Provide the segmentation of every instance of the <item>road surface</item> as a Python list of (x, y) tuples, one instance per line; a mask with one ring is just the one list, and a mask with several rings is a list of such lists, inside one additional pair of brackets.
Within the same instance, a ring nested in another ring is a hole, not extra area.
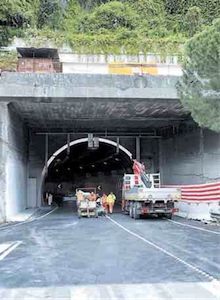
[(32, 222), (6, 228), (0, 227), (0, 299), (57, 299), (98, 300), (122, 299), (126, 300), (189, 299), (220, 299), (220, 227), (212, 225), (205, 225), (200, 223), (177, 218), (172, 221), (159, 219), (148, 219), (134, 220), (124, 215), (117, 213), (110, 217), (88, 218), (79, 219), (69, 210), (60, 208), (52, 213)]

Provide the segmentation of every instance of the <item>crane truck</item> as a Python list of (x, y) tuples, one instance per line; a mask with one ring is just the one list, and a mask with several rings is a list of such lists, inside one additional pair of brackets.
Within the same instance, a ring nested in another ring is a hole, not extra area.
[(174, 207), (174, 202), (179, 200), (181, 198), (181, 194), (180, 189), (171, 187), (161, 187), (160, 182), (160, 173), (152, 174), (146, 174), (144, 171), (140, 174), (125, 174), (123, 178), (122, 195), (122, 208), (125, 214), (128, 214), (131, 218), (138, 219), (143, 215), (156, 215), (159, 217), (165, 217), (171, 219), (173, 214), (176, 210)]

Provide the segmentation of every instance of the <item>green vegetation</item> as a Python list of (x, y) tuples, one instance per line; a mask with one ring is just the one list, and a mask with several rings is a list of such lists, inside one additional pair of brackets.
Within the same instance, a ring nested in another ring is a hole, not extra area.
[(71, 0), (67, 1), (63, 0), (1, 0), (0, 9), (0, 45), (7, 45), (13, 36), (21, 36), (29, 40), (37, 45), (43, 45), (45, 40), (49, 40), (56, 45), (68, 44), (76, 51), (86, 53), (127, 53), (131, 54), (140, 52), (175, 53), (181, 52), (182, 46), (188, 38), (200, 31), (205, 26), (211, 25), (212, 21), (220, 15), (220, 4), (219, 0), (120, 0)]
[(8, 44), (13, 36), (23, 36), (23, 28), (29, 26), (33, 26), (36, 22), (36, 13), (38, 5), (36, 1), (26, 0), (1, 0), (0, 7), (0, 46), (4, 45), (4, 46)]
[(16, 71), (17, 65), (17, 54), (18, 53), (14, 52), (1, 51), (0, 54), (0, 70), (11, 71)]
[(191, 112), (194, 119), (201, 127), (209, 128), (220, 133), (220, 19), (217, 19), (211, 27), (196, 35), (187, 42), (185, 53), (185, 61), (183, 65), (184, 76), (183, 77), (179, 88), (180, 92), (181, 100), (184, 106)]

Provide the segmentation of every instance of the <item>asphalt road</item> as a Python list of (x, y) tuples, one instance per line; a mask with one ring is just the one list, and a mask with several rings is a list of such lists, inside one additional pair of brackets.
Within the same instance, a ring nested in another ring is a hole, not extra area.
[(172, 222), (168, 220), (154, 219), (133, 220), (128, 217), (118, 213), (110, 217), (88, 218), (79, 219), (68, 209), (58, 209), (52, 213), (35, 221), (12, 227), (0, 228), (0, 299), (61, 299), (92, 300), (122, 299), (126, 300), (185, 299), (220, 299), (220, 227), (176, 218)]

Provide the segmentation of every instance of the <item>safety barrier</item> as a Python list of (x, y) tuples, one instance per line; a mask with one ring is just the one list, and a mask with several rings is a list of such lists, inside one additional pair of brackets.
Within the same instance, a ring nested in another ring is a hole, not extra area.
[(181, 188), (181, 200), (174, 204), (178, 211), (176, 215), (187, 218), (191, 219), (204, 220), (211, 220), (210, 210), (214, 208), (214, 210), (218, 208), (220, 203), (220, 182), (214, 182), (212, 183), (203, 184), (189, 185), (175, 185), (175, 187)]

